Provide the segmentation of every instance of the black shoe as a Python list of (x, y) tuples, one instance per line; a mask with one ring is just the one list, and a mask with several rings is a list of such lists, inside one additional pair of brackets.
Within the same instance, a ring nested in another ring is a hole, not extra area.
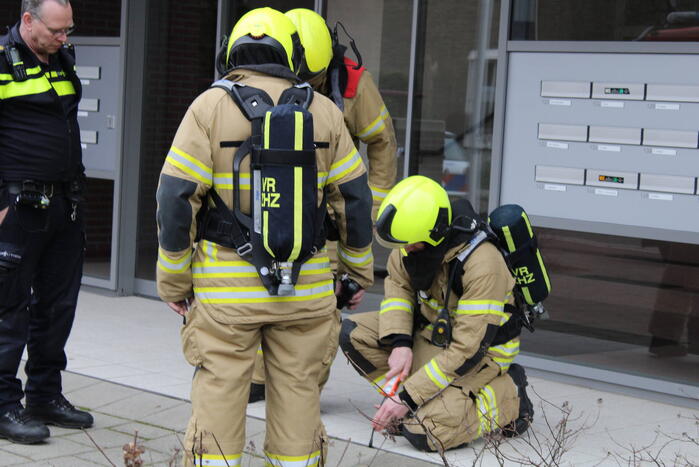
[(534, 415), (533, 405), (527, 394), (525, 389), (528, 384), (526, 375), (523, 367), (517, 364), (511, 364), (507, 372), (514, 382), (518, 389), (518, 394), (520, 401), (519, 414), (517, 419), (503, 428), (502, 432), (503, 436), (510, 438), (520, 435), (527, 431), (533, 420), (533, 413)]
[(43, 405), (30, 405), (25, 409), (25, 413), (33, 419), (47, 424), (67, 428), (88, 428), (92, 426), (94, 421), (92, 416), (87, 412), (76, 409), (62, 394), (55, 399)]
[(0, 417), (0, 438), (5, 438), (15, 443), (28, 444), (33, 444), (41, 442), (50, 436), (49, 430), (45, 424), (31, 419), (24, 413), (24, 409), (20, 408), (3, 413)]
[(253, 403), (261, 400), (265, 400), (265, 384), (251, 383), (250, 393), (248, 403)]

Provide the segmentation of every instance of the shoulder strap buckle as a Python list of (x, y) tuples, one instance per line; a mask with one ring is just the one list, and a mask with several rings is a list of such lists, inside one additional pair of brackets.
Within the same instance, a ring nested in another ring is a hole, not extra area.
[(237, 248), (236, 249), (237, 254), (241, 257), (247, 257), (252, 252), (253, 248), (251, 243), (249, 242), (248, 242)]

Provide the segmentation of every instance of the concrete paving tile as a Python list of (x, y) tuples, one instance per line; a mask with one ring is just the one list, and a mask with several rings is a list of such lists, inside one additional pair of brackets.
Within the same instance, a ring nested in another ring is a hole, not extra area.
[(183, 431), (175, 431), (168, 429), (147, 424), (135, 422), (129, 422), (123, 424), (111, 427), (112, 430), (128, 435), (133, 438), (135, 432), (138, 431), (138, 437), (146, 440), (157, 439), (177, 433), (182, 438)]
[(83, 367), (78, 371), (82, 374), (101, 379), (107, 379), (111, 381), (116, 381), (121, 378), (134, 377), (147, 375), (151, 374), (149, 370), (137, 368), (136, 367), (113, 363), (108, 363), (100, 366)]
[(77, 455), (88, 452), (96, 448), (90, 447), (61, 438), (53, 439), (49, 438), (49, 440), (41, 444), (30, 445), (12, 444), (3, 446), (3, 450), (8, 451), (13, 454), (27, 458), (34, 461), (39, 461), (73, 455)]
[(79, 390), (95, 385), (99, 383), (99, 381), (93, 378), (81, 375), (77, 373), (72, 373), (68, 376), (67, 376), (69, 372), (62, 372), (62, 388), (63, 394), (67, 396), (69, 394), (74, 391)]
[[(146, 451), (141, 457), (144, 462), (144, 465), (167, 465), (167, 462), (171, 457), (163, 453), (159, 453), (154, 451)], [(123, 456), (123, 451), (122, 447), (105, 449), (104, 452), (111, 462), (118, 466), (124, 465)], [(104, 463), (105, 459), (104, 455), (98, 451), (94, 451), (86, 454), (82, 454), (78, 456), (81, 460), (92, 462)]]
[(94, 467), (95, 465), (106, 466), (111, 465), (107, 462), (101, 463), (97, 463), (93, 461), (84, 460), (72, 455), (70, 456), (60, 457), (48, 459), (39, 463), (33, 461), (28, 463), (14, 464), (13, 465), (28, 467), (37, 467), (38, 465), (50, 467)]
[(141, 444), (146, 448), (146, 452), (155, 451), (173, 456), (177, 451), (181, 452), (183, 449), (183, 440), (184, 436), (173, 432), (171, 432), (167, 435), (156, 439), (144, 440)]
[(138, 375), (110, 378), (110, 381), (128, 386), (135, 387), (157, 392), (161, 388), (166, 388), (173, 385), (180, 385), (188, 383), (191, 383), (191, 375), (187, 375), (182, 377), (177, 377), (162, 373), (147, 373)]
[(95, 380), (97, 384), (74, 390), (70, 395), (69, 398), (74, 404), (79, 405), (93, 409), (98, 409), (104, 406), (126, 398), (134, 396), (143, 392), (139, 390), (104, 381)]
[(133, 440), (133, 435), (129, 435), (115, 430), (104, 428), (106, 429), (93, 429), (89, 430), (88, 434), (80, 433), (62, 436), (61, 438), (80, 444), (87, 446), (94, 447), (96, 443), (100, 448), (104, 449), (123, 446), (124, 444)]
[(181, 401), (148, 392), (137, 392), (130, 396), (99, 407), (99, 411), (105, 413), (132, 420), (142, 420), (148, 416), (185, 403)]
[(191, 403), (179, 402), (179, 404), (175, 406), (151, 415), (143, 417), (138, 417), (141, 422), (146, 423), (176, 431), (181, 431), (185, 429), (191, 415)]
[(3, 449), (0, 449), (0, 466), (13, 466), (28, 462), (30, 460), (25, 457), (17, 455)]

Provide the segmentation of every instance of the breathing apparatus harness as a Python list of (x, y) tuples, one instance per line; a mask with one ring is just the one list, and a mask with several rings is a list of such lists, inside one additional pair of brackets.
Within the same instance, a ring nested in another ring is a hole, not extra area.
[[(451, 317), (448, 307), (450, 295), (452, 291), (459, 296), (463, 293), (463, 288), (460, 280), (456, 280), (464, 273), (463, 266), (470, 256), (479, 246), (488, 241), (495, 245), (501, 253), (510, 271), (515, 270), (510, 260), (511, 256), (502, 248), (500, 239), (487, 222), (465, 215), (455, 218), (449, 227), (450, 231), (459, 231), (472, 235), (467, 247), (452, 260), (449, 265), (449, 275), (444, 302), (433, 325), (431, 340), (432, 344), (438, 347), (445, 348), (450, 344), (452, 337), (452, 326)], [(491, 344), (494, 346), (503, 344), (518, 336), (523, 326), (531, 332), (535, 331), (534, 324), (535, 319), (546, 319), (548, 316), (541, 302), (529, 305), (524, 297), (518, 281), (512, 291), (515, 299), (513, 305), (505, 304), (505, 311), (511, 313), (511, 318), (499, 327), (498, 331)], [(461, 219), (465, 220), (461, 226), (457, 221)], [(534, 250), (536, 250), (536, 243), (534, 239)]]

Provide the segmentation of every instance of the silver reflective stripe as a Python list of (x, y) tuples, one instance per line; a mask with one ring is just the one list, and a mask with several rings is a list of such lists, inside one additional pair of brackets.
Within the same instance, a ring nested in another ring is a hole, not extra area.
[(342, 178), (345, 174), (350, 172), (357, 165), (361, 162), (360, 157), (355, 147), (351, 153), (337, 163), (332, 165), (329, 174), (328, 181), (335, 181)]

